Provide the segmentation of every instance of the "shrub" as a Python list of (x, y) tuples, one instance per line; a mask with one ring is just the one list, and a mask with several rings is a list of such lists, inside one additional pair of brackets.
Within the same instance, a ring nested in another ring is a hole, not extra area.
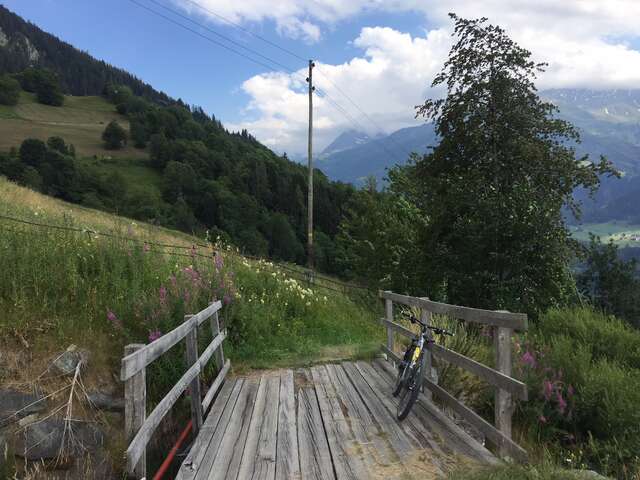
[(102, 138), (105, 143), (105, 147), (108, 149), (119, 149), (126, 145), (127, 139), (127, 132), (114, 120), (109, 123), (102, 134)]
[(13, 78), (3, 74), (0, 78), (0, 104), (5, 105), (16, 105), (18, 102), (21, 88), (19, 82)]
[(16, 77), (25, 91), (36, 93), (37, 98), (40, 103), (53, 106), (61, 106), (64, 102), (64, 97), (62, 93), (58, 78), (51, 70), (31, 68), (20, 73)]
[(570, 459), (572, 464), (596, 469), (607, 474), (630, 479), (640, 472), (640, 412), (637, 407), (640, 403), (640, 370), (638, 366), (640, 334), (618, 319), (587, 309), (552, 310), (542, 316), (531, 332), (518, 347), (518, 368), (526, 380), (530, 390), (530, 401), (520, 404), (520, 419), (527, 424), (536, 440), (554, 444), (559, 458)]

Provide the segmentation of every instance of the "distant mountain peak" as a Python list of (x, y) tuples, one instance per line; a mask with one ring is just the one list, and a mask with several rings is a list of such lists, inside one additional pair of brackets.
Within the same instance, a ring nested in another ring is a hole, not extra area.
[(363, 145), (371, 141), (371, 137), (368, 134), (352, 129), (343, 132), (337, 137), (320, 153), (320, 157), (326, 157), (332, 154), (359, 146), (359, 145)]

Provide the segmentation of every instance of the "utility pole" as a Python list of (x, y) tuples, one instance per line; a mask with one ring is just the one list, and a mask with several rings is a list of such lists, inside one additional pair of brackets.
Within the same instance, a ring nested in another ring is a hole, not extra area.
[(309, 87), (308, 91), (309, 99), (309, 115), (308, 138), (308, 203), (307, 207), (308, 211), (308, 232), (307, 251), (308, 255), (307, 259), (309, 268), (313, 270), (314, 264), (313, 237), (313, 171), (312, 148), (313, 120), (313, 92), (315, 88), (312, 81), (312, 70), (315, 66), (313, 61), (309, 59), (309, 71), (307, 80)]

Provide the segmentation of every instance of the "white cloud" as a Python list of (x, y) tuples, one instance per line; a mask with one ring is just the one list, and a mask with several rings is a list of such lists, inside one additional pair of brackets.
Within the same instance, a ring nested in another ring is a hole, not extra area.
[[(433, 94), (428, 87), (444, 61), (451, 43), (451, 22), (446, 15), (450, 11), (469, 18), (487, 16), (490, 22), (504, 27), (509, 35), (532, 52), (536, 60), (549, 62), (548, 70), (537, 81), (539, 88), (568, 87), (603, 88), (640, 88), (640, 51), (629, 46), (625, 40), (640, 38), (640, 0), (453, 0), (349, 0), (300, 0), (225, 2), (218, 0), (199, 0), (210, 8), (239, 22), (275, 21), (280, 34), (310, 41), (319, 41), (324, 29), (366, 11), (411, 11), (420, 13), (433, 27), (423, 36), (414, 36), (386, 27), (364, 27), (353, 43), (362, 53), (341, 65), (319, 64), (314, 77), (318, 86), (336, 100), (370, 133), (378, 129), (347, 100), (334, 85), (346, 93), (386, 132), (417, 122), (413, 118), (414, 106)], [(242, 88), (252, 99), (245, 113), (248, 120), (229, 126), (233, 128), (247, 128), (268, 145), (280, 151), (304, 152), (306, 147), (307, 100), (304, 79), (307, 71), (300, 71), (297, 76), (282, 74), (258, 75), (246, 81)], [(353, 124), (333, 108), (330, 101), (316, 96), (314, 113), (317, 152), (343, 129), (353, 128)], [(190, 0), (173, 0), (185, 4)]]

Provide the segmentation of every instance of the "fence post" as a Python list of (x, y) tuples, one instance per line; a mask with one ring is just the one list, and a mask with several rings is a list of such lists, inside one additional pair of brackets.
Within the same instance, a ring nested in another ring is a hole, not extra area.
[[(130, 443), (141, 427), (146, 419), (146, 371), (143, 367), (143, 369), (125, 381), (125, 432), (127, 440)], [(141, 479), (146, 477), (146, 452), (143, 454), (132, 472), (128, 472), (129, 476), (132, 476), (137, 479)], [(144, 344), (130, 344), (125, 346), (123, 355), (127, 356), (144, 347)]]
[[(210, 318), (211, 329), (213, 338), (220, 334), (219, 313), (217, 310)], [(224, 366), (225, 361), (224, 356), (222, 344), (221, 343), (215, 354), (218, 371), (220, 371)]]
[[(424, 353), (426, 360), (426, 370), (424, 373), (427, 377), (430, 380), (434, 383), (437, 383), (437, 379), (434, 373), (433, 360), (431, 352), (429, 349), (425, 349)], [(427, 310), (421, 308), (421, 321), (429, 325), (431, 321), (431, 312)], [(433, 395), (430, 389), (426, 388), (424, 391), (425, 396), (430, 400), (432, 400)], [(433, 336), (430, 330), (427, 330), (427, 337), (431, 340)]]
[[(394, 321), (393, 312), (393, 302), (389, 299), (385, 299), (385, 305), (386, 317), (387, 321), (392, 322)], [(394, 351), (394, 332), (387, 324), (387, 347), (390, 351)], [(390, 361), (394, 362), (393, 359), (390, 359)]]
[[(496, 369), (507, 376), (511, 376), (512, 370), (512, 361), (511, 340), (513, 329), (505, 327), (496, 327), (494, 330), (494, 341), (496, 353)], [(514, 403), (510, 393), (500, 388), (496, 387), (495, 398), (495, 425), (498, 430), (504, 434), (507, 438), (511, 439), (512, 435), (512, 416), (514, 409)], [(498, 452), (501, 457), (507, 456), (508, 452), (503, 445), (498, 445)]]
[[(191, 381), (189, 389), (190, 391), (190, 396), (192, 423), (194, 435), (196, 435), (203, 423), (203, 418), (202, 403), (200, 387), (200, 373), (198, 373), (195, 378)], [(188, 368), (195, 364), (198, 360), (197, 323), (188, 333), (186, 336), (186, 362)], [(185, 321), (188, 321), (193, 315), (185, 315)]]

